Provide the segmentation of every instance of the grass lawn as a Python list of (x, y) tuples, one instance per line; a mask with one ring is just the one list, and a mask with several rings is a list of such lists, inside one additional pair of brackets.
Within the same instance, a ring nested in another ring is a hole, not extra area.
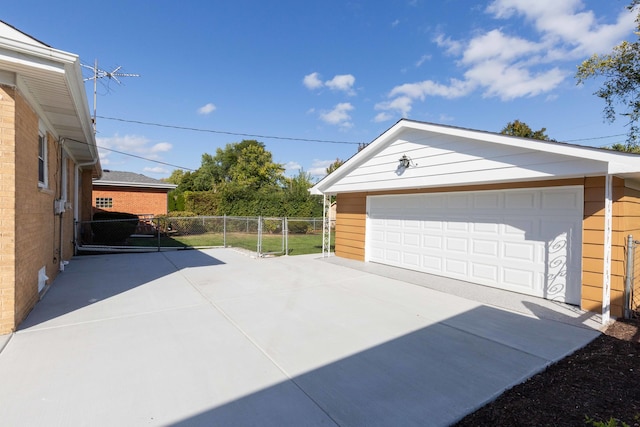
[[(206, 233), (204, 234), (179, 236), (165, 237), (161, 237), (160, 242), (160, 246), (165, 247), (201, 247), (222, 246), (226, 243), (226, 246), (237, 247), (253, 251), (257, 250), (257, 240), (258, 236), (255, 234), (233, 233), (228, 233), (224, 242), (222, 233)], [(322, 234), (289, 234), (287, 247), (289, 255), (297, 255), (322, 252)], [(283, 253), (283, 238), (281, 234), (274, 235), (264, 234), (262, 241), (262, 253), (268, 253), (272, 252), (278, 254)], [(158, 238), (136, 238), (128, 238), (129, 246), (157, 247), (158, 243)], [(333, 250), (334, 233), (332, 232), (331, 241)]]

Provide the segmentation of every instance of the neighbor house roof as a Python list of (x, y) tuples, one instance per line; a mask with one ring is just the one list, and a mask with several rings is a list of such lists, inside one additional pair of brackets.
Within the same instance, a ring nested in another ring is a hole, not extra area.
[(67, 150), (77, 163), (94, 167), (94, 175), (99, 176), (101, 172), (92, 121), (89, 111), (79, 57), (74, 54), (55, 49), (24, 33), (0, 20), (0, 83), (17, 87), (27, 99), (56, 138), (62, 140)]
[[(609, 175), (640, 181), (640, 155), (577, 145), (516, 137), (502, 134), (402, 119), (360, 151), (332, 173), (321, 180), (310, 190), (312, 194), (334, 194), (344, 192), (375, 191), (513, 182)], [(399, 161), (405, 155), (412, 162), (409, 168), (399, 168)]]
[(178, 186), (137, 173), (122, 171), (115, 171), (104, 169), (101, 179), (97, 179), (92, 182), (94, 186), (130, 187), (145, 188), (153, 188), (170, 190), (174, 189)]

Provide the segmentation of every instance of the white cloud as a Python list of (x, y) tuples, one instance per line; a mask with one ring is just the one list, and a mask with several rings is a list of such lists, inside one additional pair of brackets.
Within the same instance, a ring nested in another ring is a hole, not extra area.
[(298, 163), (294, 161), (288, 161), (284, 166), (285, 170), (285, 174), (290, 176), (292, 175), (296, 175), (301, 168), (302, 170), (302, 166)]
[(318, 178), (324, 177), (326, 174), (326, 168), (330, 166), (331, 164), (335, 162), (335, 159), (329, 160), (324, 160), (314, 159), (308, 173), (312, 175), (313, 177)]
[(349, 73), (345, 75), (337, 75), (332, 79), (325, 82), (326, 86), (333, 90), (343, 91), (350, 95), (356, 94), (353, 90), (353, 86), (355, 82), (355, 77)]
[(435, 37), (434, 41), (447, 54), (456, 58), (462, 78), (451, 78), (447, 83), (428, 80), (407, 83), (396, 86), (388, 93), (389, 100), (376, 104), (375, 109), (383, 112), (376, 116), (377, 121), (385, 119), (392, 113), (408, 116), (415, 101), (423, 101), (428, 97), (440, 97), (450, 99), (466, 96), (478, 90), (486, 97), (495, 97), (505, 100), (546, 94), (548, 98), (553, 98), (552, 92), (575, 71), (575, 63), (594, 53), (608, 53), (612, 47), (631, 34), (635, 26), (635, 14), (622, 7), (614, 23), (603, 23), (591, 10), (585, 10), (583, 0), (535, 0), (493, 0), (485, 10), (497, 20), (521, 18), (523, 26), (530, 25), (535, 30), (532, 37), (511, 35), (500, 29), (493, 29), (478, 33), (468, 40), (454, 40), (442, 34)]
[(170, 143), (165, 142), (161, 142), (154, 145), (150, 148), (150, 152), (154, 153), (161, 152), (166, 152), (171, 150), (172, 146)]
[(303, 77), (303, 83), (307, 88), (311, 90), (318, 89), (322, 87), (323, 87), (323, 83), (320, 79), (319, 77), (319, 73), (315, 72), (312, 73), (307, 75)]
[(380, 112), (382, 113), (378, 113), (374, 118), (373, 121), (378, 123), (387, 121), (393, 118), (393, 117), (390, 113), (386, 112)]
[(391, 24), (392, 27), (394, 28), (398, 26), (400, 22), (397, 18), (396, 20), (394, 20)]
[(355, 82), (355, 78), (352, 74), (336, 75), (331, 79), (324, 82), (320, 79), (320, 75), (318, 72), (314, 72), (303, 77), (303, 83), (308, 89), (313, 90), (319, 89), (326, 87), (335, 91), (342, 91), (350, 95), (354, 95), (355, 93), (353, 86)]
[(215, 111), (218, 108), (212, 103), (208, 103), (201, 107), (197, 110), (198, 114), (203, 115), (207, 115)]
[(339, 126), (343, 128), (348, 128), (352, 127), (351, 118), (348, 111), (352, 111), (355, 108), (349, 103), (339, 103), (331, 110), (320, 114), (320, 118), (326, 123)]
[(97, 137), (96, 142), (99, 148), (99, 153), (101, 164), (106, 165), (112, 164), (112, 156), (121, 154), (111, 150), (114, 150), (122, 153), (131, 154), (153, 160), (161, 159), (159, 153), (164, 153), (168, 152), (172, 149), (172, 145), (167, 142), (161, 142), (152, 145), (150, 140), (144, 136), (132, 135), (127, 135), (121, 136), (116, 134), (111, 137)]
[(161, 167), (157, 166), (159, 167), (147, 167), (143, 168), (143, 172), (150, 173), (154, 174), (167, 175), (171, 173), (171, 171), (165, 168)]
[(416, 67), (418, 67), (418, 68), (423, 65), (424, 62), (431, 59), (431, 55), (425, 54), (426, 55), (422, 55), (420, 59), (416, 62)]

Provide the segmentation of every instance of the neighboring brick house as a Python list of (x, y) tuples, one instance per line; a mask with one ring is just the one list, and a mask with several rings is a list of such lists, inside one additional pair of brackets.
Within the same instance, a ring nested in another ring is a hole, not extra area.
[(101, 169), (78, 56), (55, 49), (0, 21), (0, 307), (0, 335), (12, 332), (27, 315), (59, 272), (74, 254), (75, 221), (91, 219), (91, 177), (100, 177)]
[(136, 173), (120, 171), (105, 170), (101, 178), (93, 181), (93, 206), (94, 212), (99, 210), (131, 213), (138, 215), (166, 215), (168, 208), (168, 192), (178, 186)]

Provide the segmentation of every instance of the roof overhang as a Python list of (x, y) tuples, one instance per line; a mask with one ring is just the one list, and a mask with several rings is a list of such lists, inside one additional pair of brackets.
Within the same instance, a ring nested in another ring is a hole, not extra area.
[[(501, 134), (433, 124), (402, 119), (337, 169), (310, 189), (311, 194), (336, 194), (345, 192), (382, 191), (451, 186), (492, 184), (513, 182), (609, 175), (640, 181), (640, 155), (562, 143), (515, 137)], [(406, 152), (419, 158), (415, 168), (409, 168), (406, 173), (398, 169), (399, 157)], [(461, 147), (467, 151), (456, 153), (457, 147)], [(445, 155), (450, 162), (448, 166), (444, 164)], [(461, 165), (465, 162), (469, 165), (465, 170)], [(494, 157), (482, 158), (492, 152)], [(474, 171), (472, 164), (480, 167)]]
[(117, 181), (97, 180), (93, 180), (93, 186), (118, 187), (143, 188), (161, 189), (168, 190), (172, 190), (178, 187), (177, 185), (168, 183), (143, 183), (131, 182)]
[(77, 164), (94, 169), (94, 176), (100, 176), (101, 171), (91, 117), (89, 112), (79, 56), (49, 47), (33, 39), (4, 23), (0, 23), (0, 83), (17, 87), (30, 103), (53, 136), (62, 142), (67, 152)]

